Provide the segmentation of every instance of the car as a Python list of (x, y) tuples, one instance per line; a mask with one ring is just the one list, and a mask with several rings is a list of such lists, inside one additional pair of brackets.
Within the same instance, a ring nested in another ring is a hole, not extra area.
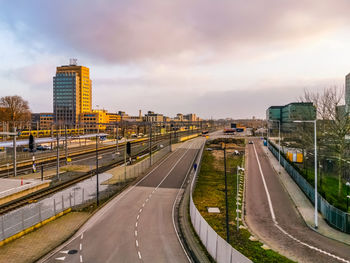
[(43, 151), (52, 149), (48, 146), (38, 145), (36, 148), (36, 150)]
[(253, 144), (253, 141), (250, 141), (247, 143), (252, 144)]

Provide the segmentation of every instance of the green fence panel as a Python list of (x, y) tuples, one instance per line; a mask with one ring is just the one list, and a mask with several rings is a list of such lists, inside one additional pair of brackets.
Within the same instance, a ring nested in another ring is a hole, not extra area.
[[(318, 192), (317, 196), (318, 200), (318, 210), (329, 224), (333, 227), (341, 231), (346, 233), (350, 233), (350, 214), (340, 210), (327, 202)], [(287, 172), (292, 178), (312, 203), (313, 205), (315, 202), (315, 196), (314, 187), (307, 182), (307, 180), (286, 160), (283, 155), (280, 156), (281, 164)], [(274, 145), (269, 142), (268, 147), (278, 161), (278, 149)]]

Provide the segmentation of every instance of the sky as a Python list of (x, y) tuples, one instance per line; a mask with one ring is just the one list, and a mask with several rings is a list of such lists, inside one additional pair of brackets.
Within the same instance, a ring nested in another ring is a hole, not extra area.
[(305, 89), (317, 92), (332, 86), (344, 87), (344, 78), (350, 71), (350, 15), (350, 0), (307, 0), (299, 1), (277, 0), (175, 0), (127, 0), (77, 0), (73, 1), (59, 0), (0, 0), (0, 96), (19, 95), (28, 101), (32, 112), (52, 112), (52, 79), (58, 66), (68, 64), (70, 58), (78, 58), (78, 64), (89, 67), (93, 93), (93, 108), (103, 108), (111, 112), (121, 110), (136, 116), (140, 108), (143, 112), (150, 110), (172, 117), (178, 113), (195, 113), (203, 118), (264, 118), (266, 110), (270, 105), (281, 105), (297, 101)]

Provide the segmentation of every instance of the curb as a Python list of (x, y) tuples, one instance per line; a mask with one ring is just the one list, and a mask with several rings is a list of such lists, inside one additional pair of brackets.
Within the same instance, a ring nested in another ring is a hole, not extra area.
[(62, 216), (70, 212), (73, 209), (69, 208), (61, 212), (56, 215), (49, 218), (43, 221), (38, 223), (33, 226), (27, 228), (16, 234), (5, 239), (1, 241), (0, 242), (0, 247), (23, 236), (33, 231)]

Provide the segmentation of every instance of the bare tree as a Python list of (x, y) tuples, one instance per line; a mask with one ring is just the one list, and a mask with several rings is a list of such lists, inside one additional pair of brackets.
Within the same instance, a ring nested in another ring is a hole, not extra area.
[(2, 121), (7, 121), (9, 122), (11, 127), (14, 127), (16, 122), (21, 121), (26, 121), (30, 120), (31, 116), (30, 114), (31, 114), (28, 104), (29, 103), (22, 98), (22, 97), (16, 95), (14, 96), (9, 96), (1, 97), (0, 100), (0, 107), (1, 109), (0, 118), (2, 118)]
[(340, 197), (342, 190), (342, 178), (344, 170), (344, 159), (349, 147), (349, 143), (346, 139), (346, 135), (350, 134), (350, 120), (349, 115), (346, 111), (345, 106), (341, 106), (344, 96), (344, 88), (341, 89), (337, 87), (331, 87), (329, 88), (325, 88), (322, 93), (316, 92), (312, 92), (305, 90), (304, 95), (300, 100), (306, 102), (312, 102), (316, 108), (317, 111), (318, 125), (317, 129), (318, 133), (318, 144), (321, 152), (323, 152), (330, 157), (336, 158), (338, 163), (338, 196)]

